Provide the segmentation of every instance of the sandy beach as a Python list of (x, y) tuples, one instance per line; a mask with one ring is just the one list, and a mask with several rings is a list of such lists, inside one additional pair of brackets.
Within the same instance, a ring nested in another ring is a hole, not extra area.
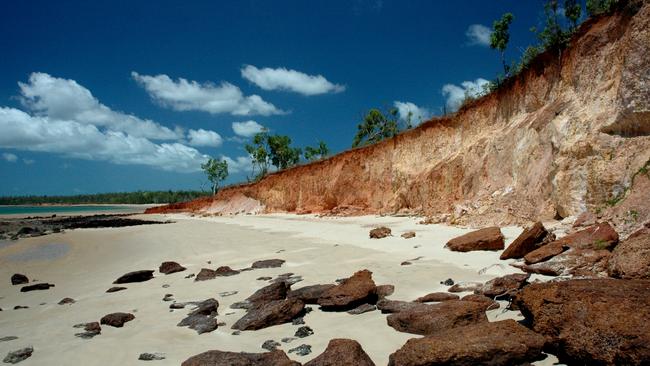
[[(498, 259), (500, 251), (459, 253), (442, 248), (447, 241), (470, 230), (439, 225), (418, 225), (419, 218), (369, 216), (349, 218), (320, 218), (310, 215), (290, 215), (286, 214), (224, 217), (193, 217), (176, 214), (172, 215), (147, 215), (146, 219), (174, 220), (172, 224), (139, 226), (114, 229), (80, 229), (34, 238), (22, 239), (0, 246), (0, 309), (0, 337), (17, 336), (16, 340), (0, 342), (0, 355), (30, 345), (34, 347), (34, 355), (20, 364), (27, 365), (63, 364), (127, 365), (143, 363), (137, 359), (142, 352), (163, 353), (167, 359), (154, 362), (161, 365), (177, 365), (191, 356), (209, 350), (263, 352), (262, 343), (271, 339), (279, 342), (285, 352), (302, 344), (312, 345), (311, 354), (304, 356), (288, 353), (289, 357), (303, 363), (319, 355), (331, 338), (350, 338), (358, 341), (377, 365), (387, 364), (388, 356), (416, 335), (398, 332), (386, 324), (386, 315), (376, 311), (353, 316), (345, 312), (321, 312), (312, 304), (313, 311), (305, 316), (305, 323), (314, 330), (314, 335), (284, 343), (280, 339), (293, 336), (299, 325), (285, 324), (234, 335), (231, 325), (244, 315), (245, 310), (232, 310), (228, 306), (244, 299), (269, 282), (256, 279), (263, 276), (273, 277), (290, 271), (304, 279), (293, 285), (294, 289), (307, 285), (333, 283), (336, 279), (348, 277), (359, 269), (370, 269), (376, 284), (394, 284), (395, 292), (390, 299), (411, 301), (428, 293), (448, 290), (440, 282), (450, 278), (456, 281), (484, 281), (519, 270)], [(168, 302), (161, 301), (166, 294), (172, 294), (175, 300), (181, 302), (216, 298), (220, 304), (217, 319), (227, 324), (212, 332), (199, 335), (193, 330), (175, 325), (191, 310), (185, 309), (170, 311)], [(105, 293), (115, 279), (127, 272), (144, 269), (157, 269), (162, 261), (173, 260), (187, 267), (187, 271), (166, 275), (155, 271), (155, 279), (145, 282), (124, 285), (129, 289), (114, 293)], [(247, 271), (235, 276), (199, 282), (185, 278), (188, 274), (225, 265), (238, 269), (249, 267), (255, 260), (278, 258), (286, 261), (282, 267)], [(91, 339), (76, 338), (74, 324), (98, 321), (102, 316), (115, 312), (132, 312), (136, 318), (121, 328), (103, 326), (101, 334)], [(9, 279), (13, 273), (21, 273), (40, 282), (48, 282), (57, 285), (49, 290), (20, 293), (20, 286), (12, 286)], [(392, 228), (393, 236), (379, 240), (368, 238), (368, 230), (381, 224)], [(500, 309), (488, 311), (490, 321), (516, 317), (516, 313), (503, 311), (504, 303)], [(522, 230), (516, 227), (506, 227), (502, 230), (508, 245)], [(416, 232), (416, 238), (404, 239), (399, 234), (411, 230)], [(57, 305), (66, 296), (77, 302), (70, 305)], [(12, 310), (17, 305), (30, 307), (26, 309)], [(219, 295), (236, 290), (234, 296)], [(404, 261), (410, 261), (412, 265), (400, 265)]]

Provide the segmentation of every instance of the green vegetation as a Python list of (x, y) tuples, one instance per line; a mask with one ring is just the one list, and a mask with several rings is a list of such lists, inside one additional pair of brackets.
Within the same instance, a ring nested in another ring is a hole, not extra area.
[(306, 146), (304, 154), (305, 159), (310, 162), (317, 160), (322, 159), (329, 155), (329, 149), (324, 141), (320, 141), (317, 147)]
[(51, 204), (148, 204), (173, 203), (189, 201), (197, 198), (209, 195), (209, 192), (193, 191), (173, 191), (148, 191), (126, 192), (91, 194), (68, 196), (38, 196), (34, 195), (26, 196), (0, 197), (0, 205), (28, 205)]
[(385, 139), (396, 136), (400, 131), (398, 119), (398, 109), (392, 108), (386, 113), (384, 113), (378, 109), (371, 109), (366, 115), (363, 120), (358, 126), (358, 131), (353, 140), (352, 147), (364, 146), (376, 143)]
[(493, 26), (493, 31), (490, 37), (490, 47), (497, 50), (501, 53), (501, 60), (504, 68), (504, 72), (507, 76), (510, 68), (507, 64), (505, 60), (505, 51), (509, 42), (510, 36), (509, 31), (509, 27), (511, 23), (514, 18), (513, 14), (509, 13), (505, 13), (499, 20), (494, 21)]
[(290, 147), (292, 141), (289, 136), (279, 135), (269, 135), (268, 130), (266, 128), (253, 136), (252, 143), (244, 146), (251, 157), (253, 166), (252, 177), (247, 178), (250, 181), (258, 181), (268, 173), (270, 164), (281, 170), (297, 165), (300, 161), (300, 157), (302, 153), (301, 148)]
[(597, 250), (603, 250), (607, 248), (607, 241), (600, 239), (598, 240), (596, 240), (593, 244), (594, 249)]
[(614, 11), (616, 7), (620, 2), (620, 0), (587, 0), (586, 4), (587, 12), (591, 15), (597, 15), (610, 13)]
[(220, 182), (226, 179), (228, 175), (228, 165), (226, 160), (217, 160), (211, 157), (207, 162), (201, 165), (201, 168), (205, 173), (208, 179), (212, 186), (212, 195), (216, 194)]

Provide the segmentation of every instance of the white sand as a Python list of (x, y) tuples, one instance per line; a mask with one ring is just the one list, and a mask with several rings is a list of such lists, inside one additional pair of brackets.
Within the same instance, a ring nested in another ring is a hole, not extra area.
[[(419, 219), (390, 217), (318, 218), (313, 216), (274, 215), (199, 218), (180, 215), (146, 216), (173, 219), (177, 223), (164, 225), (150, 225), (113, 229), (87, 229), (21, 240), (0, 249), (0, 337), (19, 336), (18, 340), (0, 342), (0, 356), (28, 345), (34, 345), (34, 355), (20, 365), (129, 365), (142, 363), (136, 359), (142, 352), (163, 352), (167, 358), (162, 361), (151, 361), (156, 365), (177, 365), (194, 354), (213, 349), (232, 351), (265, 352), (260, 346), (265, 340), (292, 337), (299, 326), (287, 324), (232, 336), (230, 326), (244, 314), (244, 310), (230, 310), (228, 305), (242, 300), (268, 283), (255, 278), (292, 272), (303, 277), (293, 288), (322, 283), (330, 283), (363, 268), (371, 269), (376, 284), (393, 284), (397, 288), (391, 299), (412, 300), (424, 294), (448, 289), (439, 282), (451, 277), (456, 281), (485, 281), (517, 270), (498, 259), (500, 252), (454, 253), (443, 248), (446, 241), (470, 230), (434, 225), (416, 225)], [(305, 317), (305, 323), (315, 331), (315, 335), (281, 344), (285, 351), (305, 343), (312, 346), (312, 354), (302, 357), (290, 354), (291, 358), (304, 363), (322, 352), (331, 338), (349, 338), (358, 340), (377, 365), (386, 365), (389, 355), (415, 335), (398, 332), (386, 325), (386, 316), (377, 311), (354, 316), (346, 313), (321, 312), (313, 305), (314, 310)], [(227, 324), (213, 332), (199, 335), (192, 330), (175, 326), (190, 310), (169, 311), (169, 303), (161, 300), (166, 293), (172, 293), (177, 301), (203, 300), (214, 296), (220, 303), (218, 320)], [(187, 271), (165, 276), (159, 273), (149, 282), (125, 285), (128, 290), (110, 294), (105, 293), (115, 279), (126, 272), (142, 269), (156, 269), (164, 260), (174, 260), (187, 267)], [(204, 267), (214, 269), (223, 264), (238, 269), (250, 266), (254, 260), (280, 258), (288, 261), (280, 268), (255, 270), (199, 283), (183, 277)], [(121, 328), (102, 326), (102, 334), (88, 341), (75, 336), (74, 324), (100, 320), (103, 315), (117, 311), (134, 313), (137, 318)], [(16, 272), (57, 286), (47, 291), (19, 293), (20, 286), (11, 286), (9, 277)], [(368, 230), (379, 225), (390, 226), (394, 237), (377, 240), (368, 239)], [(48, 256), (39, 254), (39, 249), (52, 252), (50, 243), (67, 243), (66, 252)], [(521, 231), (518, 227), (502, 228), (508, 245)], [(488, 314), (491, 320), (513, 317), (515, 313), (496, 310)], [(411, 229), (417, 233), (416, 238), (405, 240), (398, 235)], [(78, 302), (71, 305), (56, 305), (63, 297), (72, 297)], [(239, 291), (235, 296), (221, 297), (218, 292)], [(406, 267), (399, 263), (422, 256)], [(29, 309), (13, 310), (14, 305), (28, 305)]]

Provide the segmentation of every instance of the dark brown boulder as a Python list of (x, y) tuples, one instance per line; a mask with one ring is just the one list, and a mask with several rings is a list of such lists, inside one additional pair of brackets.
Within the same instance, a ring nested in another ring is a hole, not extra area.
[(183, 362), (180, 366), (300, 366), (300, 364), (289, 359), (283, 350), (276, 350), (271, 352), (261, 353), (229, 352), (214, 350), (202, 353), (191, 357)]
[(272, 326), (289, 322), (304, 312), (304, 303), (296, 298), (292, 299), (278, 300), (263, 303), (248, 310), (249, 311), (230, 328), (240, 330), (256, 330)]
[(272, 301), (286, 299), (291, 287), (285, 282), (275, 282), (262, 288), (258, 290), (246, 299), (245, 301), (255, 306), (256, 305), (266, 303)]
[(369, 234), (369, 238), (374, 239), (379, 239), (391, 236), (391, 229), (386, 227), (379, 227), (371, 230), (370, 230)]
[(382, 299), (393, 294), (395, 290), (395, 289), (394, 285), (390, 285), (386, 284), (388, 285), (380, 285), (376, 287), (375, 292), (378, 298)]
[(513, 320), (505, 320), (496, 322), (486, 322), (445, 330), (430, 336), (410, 340), (396, 352), (390, 355), (389, 366), (425, 366), (438, 365), (463, 366), (486, 365), (504, 366), (525, 364), (543, 358), (542, 349), (544, 345), (544, 338)]
[(383, 313), (396, 313), (408, 310), (424, 308), (426, 309), (427, 304), (406, 301), (392, 300), (383, 299), (378, 301), (376, 305), (379, 310)]
[(49, 290), (49, 288), (54, 287), (56, 286), (54, 284), (44, 283), (39, 283), (33, 285), (23, 286), (20, 290), (20, 292), (27, 292), (41, 290)]
[(387, 317), (387, 321), (388, 325), (401, 332), (425, 335), (433, 334), (442, 330), (459, 327), (482, 322), (487, 322), (484, 305), (480, 303), (476, 302), (456, 300), (451, 300), (431, 305), (423, 304), (419, 307), (406, 310), (392, 314)]
[(529, 273), (535, 273), (550, 276), (566, 276), (570, 275), (578, 277), (607, 277), (607, 266), (611, 253), (607, 250), (577, 249), (570, 249), (543, 262), (531, 264), (511, 264)]
[(290, 291), (287, 296), (289, 298), (296, 298), (301, 300), (306, 304), (317, 304), (319, 298), (327, 291), (336, 286), (332, 284), (317, 284), (319, 285), (314, 285), (302, 287), (298, 289)]
[(29, 281), (28, 277), (22, 274), (13, 274), (11, 278), (11, 284), (14, 285), (19, 285), (29, 283)]
[(460, 283), (453, 284), (448, 290), (448, 292), (454, 293), (472, 291), (472, 292), (476, 290), (481, 288), (483, 285), (483, 283), (477, 282), (458, 282)]
[(214, 270), (206, 268), (202, 268), (196, 276), (194, 281), (202, 281), (211, 280), (217, 277), (217, 272)]
[(553, 241), (525, 255), (524, 258), (526, 264), (533, 264), (545, 261), (569, 249), (569, 246), (562, 242), (558, 241)]
[(500, 307), (499, 303), (490, 298), (487, 297), (483, 295), (477, 294), (469, 294), (460, 299), (463, 301), (469, 301), (476, 302), (480, 303), (484, 305), (486, 311), (488, 310), (497, 309)]
[(458, 300), (459, 296), (457, 295), (445, 292), (434, 292), (436, 293), (431, 293), (421, 297), (420, 297), (414, 301), (420, 303), (433, 302), (439, 302), (453, 300)]
[(128, 289), (126, 287), (122, 287), (116, 286), (117, 287), (112, 287), (107, 290), (106, 293), (111, 293), (120, 291)]
[(447, 242), (445, 247), (453, 251), (464, 252), (480, 250), (500, 250), (504, 248), (504, 237), (499, 227), (490, 227), (478, 230), (477, 230), (455, 238)]
[(34, 351), (33, 347), (30, 346), (25, 348), (14, 351), (8, 353), (3, 360), (3, 363), (11, 364), (15, 364), (23, 361), (32, 356)]
[(305, 364), (303, 366), (373, 366), (375, 365), (357, 341), (348, 339), (332, 339), (323, 353)]
[(270, 268), (274, 268), (281, 267), (285, 262), (284, 260), (280, 259), (270, 259), (266, 260), (261, 260), (257, 261), (252, 264), (251, 268), (255, 269)]
[(216, 269), (216, 276), (231, 276), (236, 275), (240, 273), (240, 271), (236, 270), (233, 269), (228, 266), (221, 266)]
[(619, 244), (613, 251), (608, 266), (608, 272), (610, 276), (618, 278), (629, 279), (650, 279), (650, 228), (644, 228), (631, 235), (624, 241)]
[(416, 237), (416, 233), (412, 231), (410, 231), (402, 234), (401, 237), (405, 239), (408, 239)]
[(84, 332), (74, 334), (76, 335), (74, 336), (85, 339), (90, 339), (100, 334), (101, 334), (101, 327), (99, 323), (97, 322), (93, 322), (89, 323), (86, 323), (78, 324), (73, 327), (78, 328), (84, 328)]
[(118, 313), (113, 313), (106, 315), (100, 319), (100, 323), (114, 327), (122, 327), (126, 323), (136, 318), (133, 314), (128, 313), (116, 312)]
[[(502, 260), (514, 258), (516, 259), (525, 257), (525, 255), (550, 241), (554, 240), (554, 235), (548, 233), (541, 222), (536, 222), (535, 224), (525, 229), (503, 252), (500, 257)], [(549, 238), (550, 235), (553, 239)]]
[(140, 271), (135, 271), (127, 273), (123, 275), (113, 282), (113, 284), (122, 284), (127, 283), (142, 282), (147, 281), (153, 278), (153, 270), (138, 270)]
[(184, 271), (187, 269), (176, 262), (171, 261), (167, 261), (162, 263), (159, 267), (159, 272), (165, 274), (170, 274), (179, 272)]
[(330, 310), (350, 310), (365, 302), (372, 303), (376, 302), (376, 286), (372, 278), (372, 272), (366, 269), (359, 271), (336, 286), (324, 292), (322, 296), (319, 298), (318, 303), (323, 309)]
[(530, 284), (519, 292), (513, 300), (514, 305), (519, 308), (534, 331), (546, 337), (548, 351), (558, 357), (561, 363), (599, 365), (643, 365), (650, 359), (650, 280), (584, 279)]
[(74, 299), (67, 297), (65, 298), (64, 298), (58, 302), (58, 305), (74, 304), (76, 301)]
[(176, 325), (182, 327), (186, 326), (194, 330), (199, 334), (210, 332), (218, 328), (219, 323), (216, 318), (218, 312), (219, 302), (215, 299), (211, 298), (195, 304), (196, 308), (188, 314), (189, 315)]
[(518, 273), (520, 274), (512, 274), (492, 279), (484, 284), (481, 288), (476, 290), (475, 293), (483, 295), (490, 298), (500, 297), (498, 298), (508, 300), (512, 294), (526, 285), (531, 274)]

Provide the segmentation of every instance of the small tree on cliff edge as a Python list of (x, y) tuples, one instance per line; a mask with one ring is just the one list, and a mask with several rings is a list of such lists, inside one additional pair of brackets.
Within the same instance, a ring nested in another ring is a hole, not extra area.
[(506, 63), (505, 58), (505, 51), (509, 42), (509, 27), (514, 17), (511, 13), (506, 13), (498, 20), (494, 21), (493, 26), (493, 31), (490, 37), (490, 47), (501, 52), (501, 59), (506, 77), (509, 72), (509, 67)]
[(329, 153), (329, 149), (324, 141), (319, 141), (319, 145), (316, 147), (306, 146), (305, 149), (304, 156), (307, 161), (314, 161), (326, 157)]
[(392, 108), (386, 115), (377, 109), (371, 109), (364, 118), (362, 122), (358, 126), (358, 131), (353, 140), (352, 148), (353, 147), (363, 146), (373, 144), (387, 138), (390, 138), (398, 134), (400, 130), (398, 122), (398, 109)]
[(202, 169), (205, 173), (212, 186), (212, 190), (213, 196), (217, 192), (220, 182), (226, 179), (228, 175), (228, 165), (226, 160), (218, 160), (211, 157), (207, 162), (201, 165)]

